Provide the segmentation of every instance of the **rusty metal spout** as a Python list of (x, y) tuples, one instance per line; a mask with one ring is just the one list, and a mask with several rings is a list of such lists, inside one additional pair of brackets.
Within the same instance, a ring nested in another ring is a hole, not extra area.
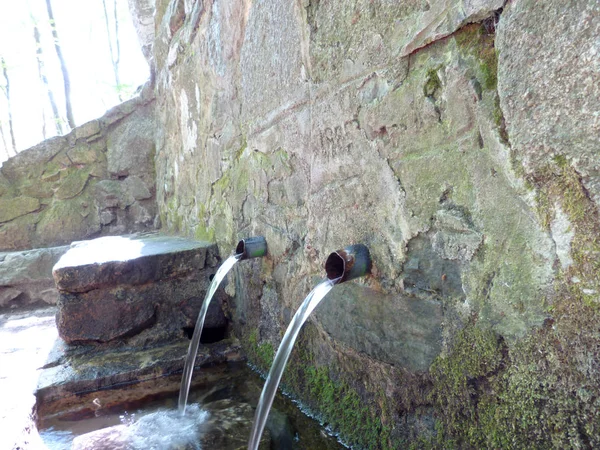
[(337, 280), (336, 284), (351, 280), (371, 273), (372, 263), (369, 250), (364, 244), (355, 244), (334, 252), (329, 255), (325, 263), (325, 269), (328, 279), (332, 281)]
[(235, 252), (236, 255), (241, 255), (240, 260), (262, 257), (266, 255), (267, 251), (267, 244), (265, 238), (261, 236), (256, 236), (240, 240), (236, 247)]

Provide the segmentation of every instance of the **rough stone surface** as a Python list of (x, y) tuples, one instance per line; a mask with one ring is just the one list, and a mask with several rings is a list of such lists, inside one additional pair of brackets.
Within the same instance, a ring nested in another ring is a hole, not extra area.
[(154, 140), (154, 123), (153, 106), (143, 106), (132, 113), (131, 120), (120, 122), (107, 137), (107, 158), (108, 170), (111, 175), (117, 177), (137, 176), (148, 183), (152, 184), (154, 180), (153, 162), (155, 145)]
[[(197, 296), (206, 292), (210, 283), (210, 276), (215, 270), (216, 245), (167, 236), (155, 236), (136, 238), (112, 236), (74, 244), (53, 267), (53, 276), (60, 294), (57, 316), (57, 326), (61, 337), (68, 343), (97, 342), (107, 342), (136, 335), (137, 342), (161, 341), (183, 337), (185, 328), (193, 328), (202, 302)], [(217, 328), (227, 326), (222, 307), (223, 296), (216, 295), (205, 322), (205, 328)]]
[(59, 297), (52, 276), (52, 267), (67, 250), (67, 246), (9, 253), (0, 253), (0, 308), (7, 307), (27, 306), (33, 304), (55, 304)]
[[(322, 264), (329, 252), (360, 241), (370, 247), (375, 272), (350, 293), (349, 313), (326, 304), (313, 320), (316, 332), (300, 344), (299, 354), (313, 352), (313, 361), (354, 386), (364, 402), (374, 402), (382, 388), (388, 398), (404, 398), (403, 378), (408, 370), (418, 386), (412, 393), (427, 391), (427, 382), (419, 378), (432, 361), (450, 354), (457, 333), (473, 320), (511, 346), (541, 327), (549, 317), (548, 300), (554, 296), (556, 273), (567, 249), (558, 248), (550, 230), (540, 219), (536, 188), (515, 163), (525, 150), (512, 146), (511, 126), (521, 126), (520, 116), (502, 118), (509, 91), (514, 92), (514, 110), (529, 116), (535, 109), (522, 105), (521, 79), (509, 86), (503, 75), (528, 67), (539, 90), (542, 70), (522, 59), (511, 61), (511, 49), (526, 49), (526, 39), (541, 39), (526, 31), (539, 27), (515, 12), (503, 17), (503, 1), (372, 1), (285, 2), (281, 0), (222, 2), (181, 2), (161, 0), (156, 3), (154, 52), (158, 122), (156, 142), (157, 197), (162, 225), (169, 230), (216, 241), (221, 249), (232, 248), (241, 236), (265, 235), (269, 248), (268, 258), (236, 268), (236, 283), (227, 289), (236, 299), (233, 319), (250, 352), (264, 358), (264, 348), (276, 347), (293, 314), (317, 277), (323, 276)], [(396, 438), (410, 440), (409, 420), (433, 432), (431, 415), (406, 413), (432, 405), (415, 393), (413, 403), (392, 420)], [(497, 66), (495, 25), (505, 28), (507, 50)], [(508, 4), (507, 10), (555, 8), (517, 0)], [(412, 313), (414, 329), (391, 319)], [(552, 21), (557, 27), (577, 17)], [(596, 45), (584, 31), (587, 48)], [(554, 52), (553, 64), (560, 64), (560, 53)], [(554, 230), (565, 235), (565, 228), (554, 224)], [(580, 3), (578, 12), (592, 11)], [(525, 24), (511, 26), (509, 19)]]
[(598, 155), (600, 128), (600, 84), (597, 79), (600, 68), (600, 43), (597, 38), (600, 33), (600, 4), (594, 0), (584, 0), (575, 2), (522, 0), (508, 3), (499, 23), (497, 45), (498, 50), (499, 92), (507, 129), (511, 144), (520, 156), (527, 171), (534, 172), (549, 164), (554, 157), (562, 156), (576, 169), (597, 205), (600, 205), (600, 161)]
[[(35, 394), (40, 418), (74, 413), (80, 416), (89, 412), (94, 407), (92, 400), (97, 397), (106, 408), (123, 403), (124, 398), (134, 400), (161, 392), (178, 390), (181, 379), (181, 375), (190, 341), (185, 339), (163, 345), (140, 348), (133, 352), (127, 347), (69, 346), (57, 338), (45, 364), (39, 375)], [(223, 341), (213, 344), (200, 346), (195, 363), (195, 372), (194, 383), (213, 383), (226, 372), (226, 363), (239, 362), (243, 359), (238, 341)], [(138, 384), (135, 390), (121, 388)]]
[(21, 196), (9, 199), (0, 199), (0, 222), (7, 222), (16, 218), (37, 210), (40, 208), (40, 203), (38, 199), (30, 197)]
[[(83, 239), (101, 235), (113, 235), (156, 229), (157, 208), (154, 196), (154, 153), (153, 135), (154, 100), (151, 90), (145, 88), (140, 96), (115, 107), (103, 117), (77, 127), (67, 136), (52, 138), (24, 151), (4, 162), (0, 169), (0, 251), (21, 250), (69, 243), (74, 240)], [(109, 167), (116, 167), (116, 172), (109, 172)], [(118, 214), (114, 208), (121, 208)]]
[(441, 331), (442, 317), (442, 306), (438, 301), (406, 297), (395, 298), (391, 296), (386, 296), (366, 288), (347, 284), (333, 290), (321, 304), (316, 312), (317, 319), (333, 338), (378, 360), (417, 371), (425, 371), (440, 351), (442, 339)]

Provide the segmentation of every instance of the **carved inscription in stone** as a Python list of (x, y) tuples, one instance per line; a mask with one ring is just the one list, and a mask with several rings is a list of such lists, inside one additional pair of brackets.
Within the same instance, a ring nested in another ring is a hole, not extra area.
[(318, 136), (320, 147), (320, 152), (323, 156), (331, 158), (343, 155), (349, 153), (353, 145), (351, 135), (347, 132), (356, 127), (355, 122), (350, 121), (343, 124), (325, 128), (318, 131)]

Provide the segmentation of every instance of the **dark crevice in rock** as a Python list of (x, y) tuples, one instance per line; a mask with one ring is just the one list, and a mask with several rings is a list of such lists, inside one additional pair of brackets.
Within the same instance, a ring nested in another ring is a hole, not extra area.
[(223, 327), (207, 328), (203, 328), (200, 341), (203, 344), (210, 344), (222, 341), (227, 338), (227, 326), (221, 326)]

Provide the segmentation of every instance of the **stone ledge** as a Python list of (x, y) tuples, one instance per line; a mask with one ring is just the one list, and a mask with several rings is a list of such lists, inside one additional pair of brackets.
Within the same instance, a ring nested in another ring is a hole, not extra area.
[(154, 281), (191, 276), (196, 272), (204, 268), (208, 257), (214, 268), (214, 259), (217, 254), (216, 245), (205, 242), (193, 241), (183, 238), (166, 236), (136, 237), (113, 236), (73, 243), (71, 248), (55, 265), (52, 272), (56, 285), (60, 292), (69, 293), (82, 293), (108, 286), (126, 285), (130, 286), (143, 284)]
[[(112, 403), (122, 403), (127, 395), (139, 395), (140, 388), (148, 396), (153, 392), (178, 391), (180, 376), (186, 358), (189, 341), (183, 340), (178, 342), (146, 349), (119, 348), (109, 347), (102, 350), (95, 346), (70, 347), (58, 340), (45, 365), (40, 371), (36, 392), (36, 411), (43, 425), (43, 419), (57, 414), (64, 415), (81, 414), (95, 407), (91, 401), (100, 396), (103, 406), (109, 408)], [(203, 368), (194, 375), (194, 383), (203, 382), (219, 376), (227, 368), (226, 363), (240, 362), (244, 360), (239, 343), (235, 341), (223, 341), (218, 343), (201, 346), (195, 362), (195, 368)], [(131, 392), (134, 384), (138, 392)]]

